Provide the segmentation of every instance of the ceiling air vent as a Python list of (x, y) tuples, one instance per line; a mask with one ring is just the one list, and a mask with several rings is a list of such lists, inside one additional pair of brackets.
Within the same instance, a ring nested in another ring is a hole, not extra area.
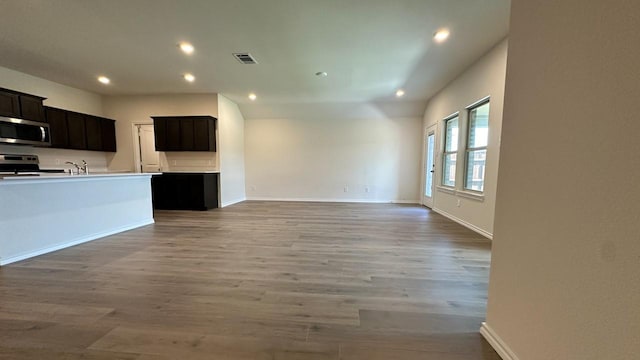
[(250, 53), (233, 53), (233, 55), (237, 60), (243, 64), (257, 64), (257, 62)]

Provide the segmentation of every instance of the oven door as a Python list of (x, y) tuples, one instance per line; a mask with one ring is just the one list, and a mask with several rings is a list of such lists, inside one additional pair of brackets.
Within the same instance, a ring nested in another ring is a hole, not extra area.
[(0, 117), (0, 143), (21, 144), (47, 146), (51, 145), (49, 124), (7, 117)]

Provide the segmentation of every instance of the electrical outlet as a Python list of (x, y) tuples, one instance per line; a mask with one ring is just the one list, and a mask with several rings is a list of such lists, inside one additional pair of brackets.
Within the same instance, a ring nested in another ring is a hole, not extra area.
[(55, 163), (56, 165), (60, 165), (61, 164), (61, 160), (59, 159), (55, 159)]
[(250, 189), (252, 191), (256, 191), (256, 186), (251, 186)]
[(177, 165), (177, 160), (173, 160), (172, 163), (172, 165), (175, 165), (173, 166)]
[(345, 193), (349, 191), (349, 187), (345, 185), (344, 187), (344, 191)]
[(365, 193), (369, 193), (370, 192), (370, 188), (368, 186), (366, 187), (365, 187), (364, 191), (365, 189)]
[(457, 203), (456, 206), (459, 207), (461, 206), (461, 199), (457, 199)]

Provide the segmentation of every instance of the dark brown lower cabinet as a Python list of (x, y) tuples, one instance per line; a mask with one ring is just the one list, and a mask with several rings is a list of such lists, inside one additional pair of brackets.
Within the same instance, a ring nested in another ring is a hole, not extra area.
[(171, 210), (206, 210), (218, 208), (218, 184), (219, 174), (215, 173), (162, 173), (164, 174), (152, 176), (152, 187), (153, 205), (154, 209)]

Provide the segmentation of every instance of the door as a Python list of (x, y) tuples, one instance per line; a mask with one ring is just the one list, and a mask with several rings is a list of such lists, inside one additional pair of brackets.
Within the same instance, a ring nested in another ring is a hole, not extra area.
[(425, 164), (424, 168), (425, 172), (424, 181), (423, 204), (429, 208), (433, 208), (434, 185), (435, 163), (435, 138), (436, 126), (435, 124), (425, 129)]
[(159, 153), (155, 150), (154, 125), (137, 125), (138, 129), (140, 162), (140, 168), (141, 172), (161, 172), (160, 159)]

